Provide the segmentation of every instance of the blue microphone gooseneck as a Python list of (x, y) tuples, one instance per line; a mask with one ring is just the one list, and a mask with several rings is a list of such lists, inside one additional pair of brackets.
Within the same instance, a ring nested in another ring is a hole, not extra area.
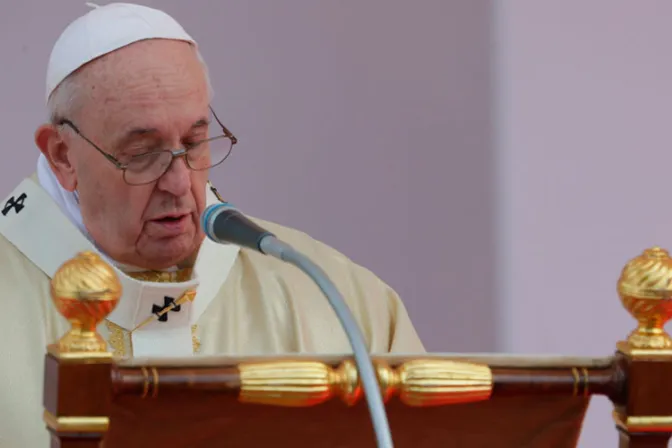
[(393, 443), (385, 408), (373, 364), (367, 350), (362, 333), (341, 294), (325, 272), (307, 257), (296, 250), (253, 222), (227, 203), (210, 205), (201, 216), (201, 226), (207, 237), (216, 242), (226, 244), (233, 244), (249, 248), (274, 257), (293, 265), (310, 277), (325, 295), (341, 323), (352, 347), (372, 421), (377, 441), (377, 446), (381, 448), (393, 448)]

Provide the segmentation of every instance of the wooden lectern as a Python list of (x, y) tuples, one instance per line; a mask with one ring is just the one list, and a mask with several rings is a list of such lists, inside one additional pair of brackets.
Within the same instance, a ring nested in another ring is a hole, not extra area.
[[(44, 420), (51, 433), (52, 447), (72, 448), (195, 447), (374, 447), (374, 434), (352, 357), (296, 356), (249, 358), (197, 357), (186, 359), (115, 359), (105, 348), (105, 343), (96, 332), (96, 325), (111, 312), (119, 298), (120, 286), (111, 268), (100, 261), (94, 276), (97, 282), (90, 281), (92, 254), (82, 254), (62, 267), (52, 280), (52, 295), (59, 310), (72, 324), (72, 330), (47, 351), (44, 389)], [(375, 356), (374, 360), (396, 447), (543, 448), (575, 447), (591, 395), (606, 395), (614, 404), (613, 418), (620, 435), (619, 448), (666, 448), (672, 432), (672, 341), (662, 327), (672, 315), (672, 260), (665, 250), (653, 247), (627, 263), (617, 285), (623, 306), (638, 320), (638, 328), (623, 342), (618, 343), (616, 354), (602, 359), (423, 354), (409, 357)], [(82, 258), (87, 258), (88, 269), (79, 269)]]

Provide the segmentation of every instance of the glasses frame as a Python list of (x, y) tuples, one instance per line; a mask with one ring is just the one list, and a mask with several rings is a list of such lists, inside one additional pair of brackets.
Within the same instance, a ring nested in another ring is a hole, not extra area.
[[(172, 156), (171, 162), (167, 164), (165, 170), (153, 180), (141, 183), (130, 183), (126, 178), (128, 163), (124, 164), (113, 155), (105, 151), (83, 134), (77, 126), (69, 119), (62, 119), (57, 122), (57, 126), (67, 126), (100, 153), (118, 169), (122, 171), (122, 177), (126, 183), (133, 186), (146, 185), (154, 182), (162, 177), (168, 170), (176, 158), (185, 158), (185, 163), (189, 169), (196, 171), (201, 171), (215, 167), (224, 162), (229, 156), (233, 150), (233, 146), (237, 144), (238, 140), (234, 135), (221, 121), (218, 117), (213, 108), (209, 106), (215, 120), (222, 130), (223, 134), (218, 136), (202, 140), (192, 145), (189, 149), (183, 148), (176, 150), (167, 149), (155, 151), (149, 151), (132, 157), (143, 157), (153, 153), (164, 152), (169, 152)], [(206, 168), (198, 169), (191, 167), (187, 158), (188, 151), (200, 145), (207, 143), (227, 137), (231, 142), (231, 148), (226, 156), (219, 162)]]

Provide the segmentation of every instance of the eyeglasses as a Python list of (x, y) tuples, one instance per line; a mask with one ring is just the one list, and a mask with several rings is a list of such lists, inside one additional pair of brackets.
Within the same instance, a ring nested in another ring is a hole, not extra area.
[(221, 122), (211, 107), (209, 108), (215, 120), (222, 129), (223, 134), (185, 145), (182, 149), (172, 150), (154, 150), (144, 151), (136, 155), (132, 155), (125, 163), (103, 150), (84, 135), (74, 123), (67, 119), (63, 119), (58, 122), (58, 126), (68, 126), (84, 140), (92, 146), (117, 168), (123, 172), (123, 180), (130, 185), (143, 185), (151, 183), (157, 180), (166, 173), (175, 158), (184, 158), (187, 166), (194, 171), (200, 171), (209, 169), (218, 165), (228, 158), (237, 139)]

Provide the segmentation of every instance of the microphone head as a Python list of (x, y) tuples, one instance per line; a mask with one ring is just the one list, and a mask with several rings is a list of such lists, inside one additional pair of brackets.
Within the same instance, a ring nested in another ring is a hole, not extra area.
[(266, 236), (273, 236), (272, 233), (262, 228), (230, 204), (224, 202), (208, 206), (201, 215), (201, 227), (207, 237), (214, 242), (222, 244), (232, 244), (253, 249), (257, 251), (261, 251), (260, 243)]
[(206, 207), (201, 215), (200, 224), (201, 228), (206, 236), (210, 239), (216, 242), (222, 242), (215, 237), (213, 226), (215, 217), (221, 213), (228, 210), (236, 211), (237, 209), (231, 204), (227, 202), (223, 202), (212, 204)]

